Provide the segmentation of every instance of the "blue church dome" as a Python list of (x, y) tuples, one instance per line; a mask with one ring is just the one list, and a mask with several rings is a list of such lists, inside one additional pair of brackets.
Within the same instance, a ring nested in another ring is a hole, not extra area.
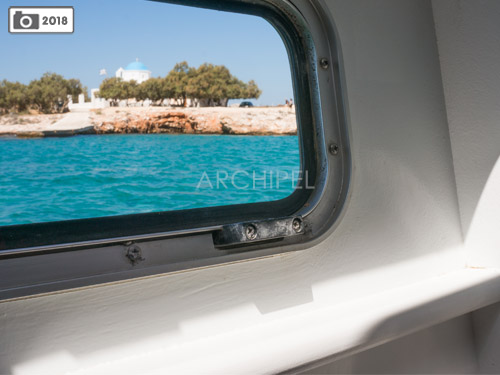
[(149, 69), (142, 63), (138, 61), (134, 61), (126, 66), (125, 70), (137, 70), (148, 71)]

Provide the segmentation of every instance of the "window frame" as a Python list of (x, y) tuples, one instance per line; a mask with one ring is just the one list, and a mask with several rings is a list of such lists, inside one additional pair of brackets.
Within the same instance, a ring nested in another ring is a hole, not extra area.
[[(248, 259), (303, 249), (320, 240), (326, 232), (333, 229), (347, 198), (351, 166), (346, 119), (346, 105), (343, 89), (340, 52), (334, 28), (327, 20), (320, 0), (300, 1), (268, 0), (155, 0), (153, 1), (240, 13), (262, 17), (272, 24), (280, 35), (288, 52), (294, 91), (302, 172), (309, 180), (302, 180), (296, 190), (288, 197), (277, 201), (161, 212), (0, 227), (0, 299), (11, 298), (34, 294), (183, 270)], [(229, 229), (239, 231), (249, 224), (273, 228), (280, 219), (299, 218), (303, 227), (297, 235), (284, 235), (242, 242), (239, 246), (214, 246), (214, 234)], [(135, 247), (140, 250), (135, 261), (129, 254)], [(33, 272), (21, 272), (29, 266)], [(315, 186), (313, 190), (304, 187)]]

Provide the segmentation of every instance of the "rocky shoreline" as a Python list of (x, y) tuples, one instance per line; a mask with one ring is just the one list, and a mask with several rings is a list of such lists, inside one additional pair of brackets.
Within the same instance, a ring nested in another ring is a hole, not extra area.
[[(60, 120), (54, 123), (47, 123), (43, 117), (48, 115), (32, 115), (31, 121), (27, 124), (10, 124), (0, 123), (0, 135), (9, 135), (19, 137), (60, 137), (84, 134), (221, 134), (244, 135), (295, 135), (297, 132), (295, 111), (286, 107), (228, 108), (224, 107), (196, 108), (129, 107), (119, 108), (115, 107), (67, 114), (62, 116)], [(37, 122), (36, 116), (41, 120)]]
[(109, 108), (92, 114), (91, 119), (96, 133), (101, 134), (119, 133), (124, 134), (132, 133), (149, 134), (169, 133), (174, 134), (224, 134), (247, 135), (295, 135), (297, 130), (296, 125), (295, 112), (287, 108), (281, 107), (257, 108), (228, 108), (224, 107), (167, 109), (157, 108), (144, 109), (140, 108), (116, 109)]

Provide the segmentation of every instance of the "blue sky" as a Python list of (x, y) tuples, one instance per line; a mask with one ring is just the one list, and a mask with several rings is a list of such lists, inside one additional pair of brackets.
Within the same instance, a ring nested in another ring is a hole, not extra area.
[[(100, 69), (106, 69), (109, 76), (114, 76), (115, 71), (138, 58), (151, 70), (154, 76), (165, 76), (177, 62), (185, 60), (193, 67), (206, 62), (226, 65), (235, 76), (245, 81), (254, 79), (263, 92), (256, 104), (273, 105), (284, 103), (285, 99), (292, 97), (292, 86), (288, 59), (284, 45), (274, 28), (266, 21), (257, 17), (140, 0), (68, 0), (62, 1), (2, 0), (0, 19), (0, 78), (27, 83), (48, 71), (59, 73), (68, 78), (78, 78), (89, 88), (98, 87), (103, 77), (99, 75)], [(8, 7), (15, 6), (51, 6), (56, 5), (71, 6), (75, 7), (75, 33), (70, 35), (59, 35), (9, 34), (8, 29)]]

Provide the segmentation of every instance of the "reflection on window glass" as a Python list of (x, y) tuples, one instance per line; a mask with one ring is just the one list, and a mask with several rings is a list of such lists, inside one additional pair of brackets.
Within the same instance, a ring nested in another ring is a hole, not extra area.
[[(75, 25), (73, 34), (12, 34), (0, 23), (0, 41), (4, 57), (0, 76), (0, 225), (8, 225), (164, 211), (272, 201), (285, 198), (293, 192), (300, 177), (300, 156), (290, 70), (286, 50), (278, 34), (267, 21), (257, 17), (173, 5), (141, 0), (125, 0), (117, 8), (114, 0), (69, 1), (74, 8)], [(24, 6), (40, 6), (37, 1), (24, 1)], [(4, 13), (13, 4), (3, 3)], [(60, 5), (48, 0), (43, 5)]]

